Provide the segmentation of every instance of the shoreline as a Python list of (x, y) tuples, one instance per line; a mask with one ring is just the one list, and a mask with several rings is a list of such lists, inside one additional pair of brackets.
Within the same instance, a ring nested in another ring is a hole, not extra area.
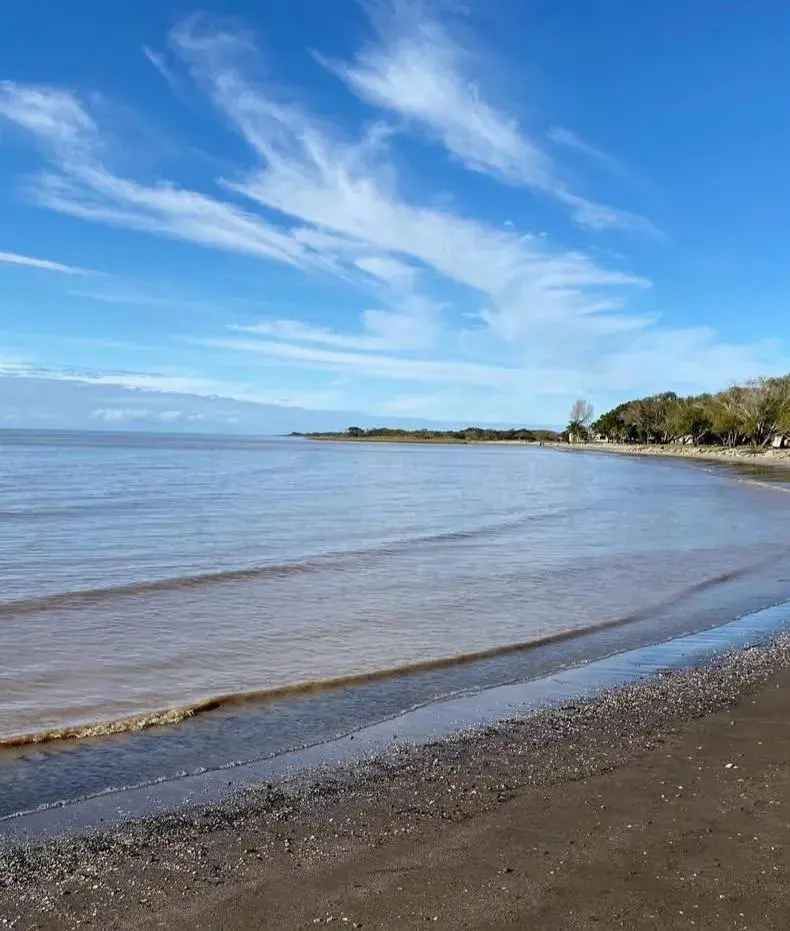
[(444, 438), (438, 437), (424, 438), (409, 436), (377, 436), (361, 437), (325, 434), (305, 434), (304, 438), (311, 441), (324, 442), (409, 444), (416, 445), (480, 445), (473, 441), (450, 437)]
[(743, 446), (731, 447), (705, 446), (696, 446), (677, 444), (620, 444), (602, 443), (556, 444), (544, 444), (550, 448), (571, 451), (594, 452), (602, 452), (622, 455), (686, 459), (734, 464), (776, 465), (785, 467), (790, 466), (790, 449), (755, 449)]
[(541, 442), (517, 439), (497, 440), (482, 440), (450, 438), (389, 437), (385, 436), (357, 437), (326, 435), (305, 435), (306, 439), (313, 441), (348, 443), (384, 443), (406, 445), (519, 446), (567, 451), (602, 452), (621, 455), (687, 459), (716, 462), (777, 465), (790, 467), (790, 448), (755, 448), (748, 446), (725, 447), (717, 446), (695, 446), (683, 444), (655, 444), (592, 442), (571, 444), (548, 440)]
[[(427, 919), (442, 927), (594, 927), (686, 926), (677, 913), (692, 910), (698, 926), (780, 928), (790, 905), (790, 890), (784, 884), (785, 802), (790, 802), (789, 733), (785, 719), (790, 693), (790, 635), (781, 635), (768, 644), (729, 653), (707, 665), (660, 675), (561, 707), (554, 707), (421, 747), (401, 746), (364, 764), (326, 771), (317, 778), (283, 787), (258, 786), (222, 803), (126, 824), (103, 833), (58, 839), (23, 847), (0, 847), (0, 911), (14, 928), (128, 927), (295, 928), (335, 921), (358, 927), (421, 927)], [(730, 903), (745, 883), (752, 891), (732, 913)], [(631, 865), (619, 880), (611, 858)], [(722, 885), (722, 861), (731, 875)], [(657, 921), (647, 923), (647, 907)]]
[[(403, 680), (421, 673), (453, 669), (478, 663), (490, 659), (499, 659), (515, 654), (521, 654), (616, 630), (634, 623), (634, 616), (626, 615), (583, 626), (563, 628), (536, 636), (529, 640), (496, 646), (465, 653), (416, 661), (410, 664), (354, 673), (327, 679), (308, 680), (264, 689), (215, 695), (167, 708), (149, 710), (115, 719), (100, 720), (20, 733), (0, 734), (0, 751), (36, 749), (41, 746), (65, 746), (89, 739), (127, 735), (180, 723), (223, 708), (259, 705), (278, 700), (339, 691), (347, 688), (391, 680)], [(714, 582), (723, 581), (715, 577)]]
[[(335, 765), (285, 782), (251, 786), (222, 801), (129, 821), (119, 827), (21, 846), (0, 842), (0, 928), (294, 928), (334, 922), (354, 927), (419, 928), (428, 920), (440, 927), (653, 927), (782, 928), (790, 906), (790, 889), (786, 890), (786, 805), (790, 803), (790, 635), (777, 635), (771, 642), (720, 655), (706, 665), (657, 674), (636, 684), (615, 687), (592, 699), (579, 699), (418, 746), (401, 744), (356, 764)], [(790, 465), (790, 451), (743, 452), (604, 444), (555, 445), (559, 449), (725, 462)]]
[[(525, 641), (505, 644), (451, 656), (437, 656), (403, 665), (354, 672), (324, 679), (310, 679), (240, 692), (224, 692), (191, 697), (176, 705), (146, 708), (113, 718), (69, 722), (35, 730), (1, 732), (0, 751), (137, 732), (178, 723), (226, 706), (239, 705), (327, 691), (461, 665), (515, 653), (622, 625), (631, 619), (622, 618), (590, 626), (569, 627)], [(445, 441), (374, 437), (310, 436), (309, 439), (345, 442), (356, 442), (475, 445), (486, 446), (530, 446), (568, 452), (604, 452), (618, 455), (692, 459), (698, 461), (716, 461), (735, 466), (742, 464), (790, 466), (790, 450), (755, 451), (742, 447), (724, 450), (714, 447), (662, 446), (597, 443), (573, 444), (515, 440)], [(7, 611), (38, 610), (55, 602), (88, 603), (94, 592), (78, 590), (53, 596), (47, 595), (0, 604), (0, 614)], [(231, 569), (198, 575), (179, 581), (193, 586), (248, 577), (255, 569)], [(120, 595), (169, 588), (174, 580), (167, 579), (103, 588), (102, 594)], [(261, 571), (288, 569), (286, 564), (261, 567)]]

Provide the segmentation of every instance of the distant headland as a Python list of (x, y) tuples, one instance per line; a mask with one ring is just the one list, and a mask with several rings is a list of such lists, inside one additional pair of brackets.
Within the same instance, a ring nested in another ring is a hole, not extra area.
[(361, 442), (376, 442), (461, 444), (503, 442), (523, 443), (560, 442), (561, 434), (554, 431), (542, 429), (492, 429), (471, 426), (460, 430), (441, 430), (421, 429), (411, 430), (385, 427), (368, 429), (352, 426), (343, 432), (307, 433), (303, 434), (293, 433), (292, 436), (304, 436), (310, 439)]

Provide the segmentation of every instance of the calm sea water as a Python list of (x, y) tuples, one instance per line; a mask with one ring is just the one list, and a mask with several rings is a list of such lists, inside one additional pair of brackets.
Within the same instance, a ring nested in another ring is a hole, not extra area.
[(0, 439), (0, 738), (179, 707), (216, 695), (241, 694), (397, 667), (530, 641), (561, 630), (586, 628), (617, 618), (643, 619), (709, 585), (758, 572), (790, 553), (789, 495), (681, 464), (508, 446), (423, 446), (327, 443), (306, 440), (6, 432)]

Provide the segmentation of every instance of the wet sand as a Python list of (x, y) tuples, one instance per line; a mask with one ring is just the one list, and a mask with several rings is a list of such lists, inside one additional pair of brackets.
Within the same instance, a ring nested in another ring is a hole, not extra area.
[(328, 924), (372, 928), (712, 928), (787, 929), (790, 912), (790, 844), (790, 639), (783, 637), (772, 644), (726, 655), (707, 667), (665, 674), (575, 705), (544, 711), (425, 747), (398, 747), (382, 759), (282, 786), (261, 786), (225, 803), (124, 826), (105, 833), (0, 852), (0, 928), (225, 929), (306, 928)]

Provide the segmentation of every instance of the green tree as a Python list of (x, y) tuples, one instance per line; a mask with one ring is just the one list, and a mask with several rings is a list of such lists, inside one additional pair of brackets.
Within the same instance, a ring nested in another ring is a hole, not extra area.
[(749, 381), (739, 392), (739, 411), (743, 433), (754, 446), (766, 446), (787, 422), (790, 403), (786, 378), (762, 378)]
[(709, 413), (711, 418), (712, 430), (722, 444), (728, 446), (735, 446), (744, 439), (745, 428), (742, 413), (742, 401), (743, 389), (739, 386), (733, 386), (712, 397), (709, 406)]
[(624, 414), (630, 402), (625, 402), (600, 416), (591, 426), (593, 433), (603, 436), (610, 441), (621, 442), (628, 442), (635, 439), (631, 425), (624, 418)]
[(668, 402), (665, 413), (665, 432), (667, 441), (676, 441), (690, 437), (694, 445), (701, 442), (711, 433), (711, 419), (706, 406), (706, 400), (709, 396), (678, 398)]

